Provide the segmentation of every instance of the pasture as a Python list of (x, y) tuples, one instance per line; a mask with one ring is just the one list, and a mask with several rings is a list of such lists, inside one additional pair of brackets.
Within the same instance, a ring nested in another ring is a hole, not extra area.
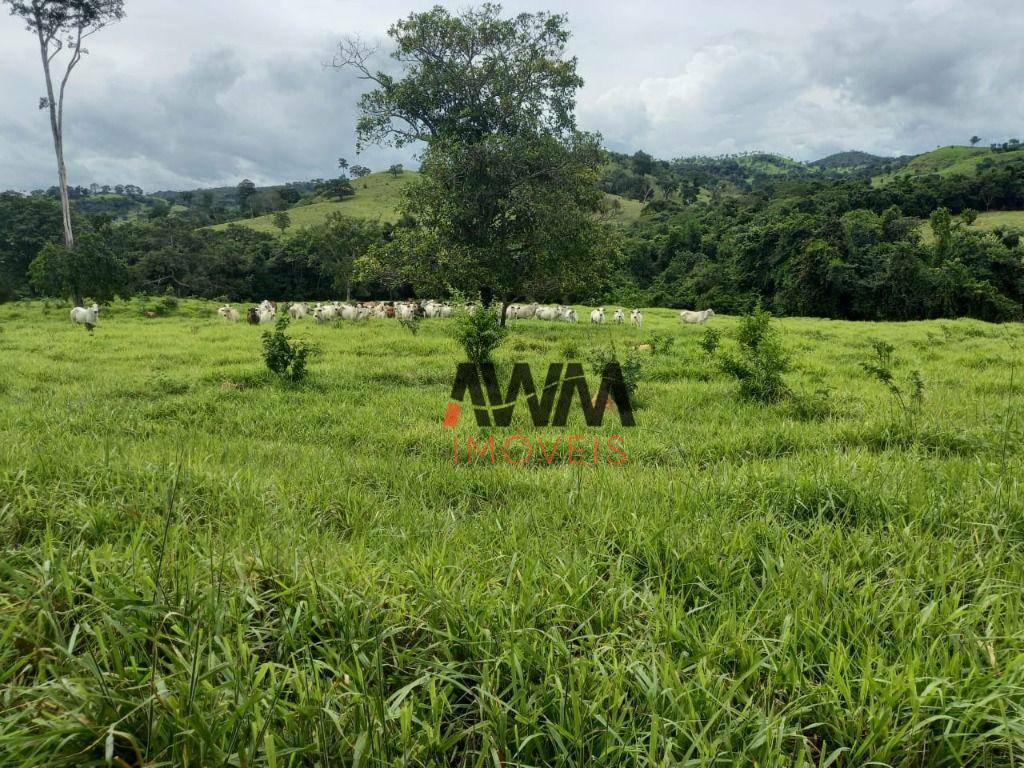
[[(612, 414), (594, 431), (574, 411), (568, 428), (536, 430), (521, 403), (513, 420), (520, 433), (624, 435), (627, 464), (452, 464), (452, 431), (441, 426), (459, 350), (445, 320), (424, 320), (415, 336), (392, 320), (316, 327), (310, 319), (288, 329), (321, 347), (305, 386), (290, 389), (268, 378), (259, 355), (261, 328), (224, 323), (212, 302), (184, 301), (173, 316), (147, 320), (133, 301), (105, 307), (94, 335), (71, 325), (65, 305), (21, 302), (0, 309), (0, 765), (90, 766), (569, 765), (1010, 765), (1024, 757), (1024, 520), (1021, 400), (1023, 327), (967, 320), (872, 324), (795, 318), (778, 321), (796, 369), (786, 377), (801, 399), (768, 406), (744, 401), (699, 345), (704, 328), (680, 325), (673, 310), (645, 309), (644, 329), (610, 326), (570, 325), (520, 321), (498, 353), (499, 367), (525, 359), (540, 377), (547, 362), (576, 359), (614, 341), (619, 351), (662, 335), (675, 339), (669, 351), (644, 357), (634, 428), (622, 428)], [(898, 383), (918, 369), (926, 385), (921, 413), (910, 417), (863, 368), (873, 338), (894, 344)], [(712, 317), (728, 345), (737, 319)], [(455, 431), (462, 437), (487, 433), (465, 418)]]

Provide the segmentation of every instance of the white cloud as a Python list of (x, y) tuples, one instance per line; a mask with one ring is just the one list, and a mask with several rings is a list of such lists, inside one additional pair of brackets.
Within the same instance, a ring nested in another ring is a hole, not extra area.
[[(1024, 11), (1017, 0), (866, 0), (855, 7), (839, 0), (644, 0), (598, 3), (581, 0), (554, 0), (544, 5), (567, 12), (575, 35), (571, 44), (587, 83), (579, 97), (580, 126), (602, 132), (609, 147), (630, 151), (641, 148), (661, 157), (763, 149), (809, 159), (842, 149), (862, 149), (884, 154), (918, 152), (978, 134), (987, 140), (1022, 134), (1024, 103), (1017, 93), (1024, 64)], [(351, 76), (323, 68), (342, 34), (381, 37), (392, 20), (433, 4), (433, 0), (305, 0), (285, 6), (252, 0), (139, 0), (128, 5), (129, 17), (95, 37), (91, 53), (72, 77), (67, 106), (68, 159), (73, 183), (136, 183), (149, 189), (235, 182), (244, 175), (262, 183), (330, 175), (340, 154), (354, 160), (355, 102), (363, 85)], [(45, 113), (36, 111), (42, 79), (32, 39), (15, 19), (0, 19), (0, 187), (28, 188), (53, 184), (54, 164)], [(378, 147), (358, 160), (374, 168), (409, 159), (408, 154)], [(535, 10), (533, 2), (510, 0), (508, 11)]]

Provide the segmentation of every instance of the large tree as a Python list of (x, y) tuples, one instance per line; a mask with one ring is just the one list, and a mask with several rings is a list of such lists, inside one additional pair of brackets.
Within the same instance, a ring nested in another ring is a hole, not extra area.
[[(64, 244), (69, 249), (74, 246), (74, 240), (64, 153), (63, 112), (65, 92), (71, 73), (88, 51), (83, 46), (83, 41), (111, 23), (124, 17), (124, 0), (1, 0), (11, 7), (11, 14), (24, 20), (29, 31), (37, 36), (46, 86), (46, 96), (40, 100), (40, 109), (48, 109), (57, 164), (63, 228)], [(62, 72), (55, 66), (62, 52), (68, 53)], [(81, 295), (75, 295), (76, 304), (81, 302)], [(60, 77), (56, 87), (54, 73)]]
[(353, 69), (373, 87), (360, 100), (361, 115), (357, 125), (359, 146), (369, 142), (402, 146), (419, 142), (425, 144), (419, 176), (403, 193), (403, 212), (417, 223), (370, 258), (393, 274), (393, 260), (403, 261), (408, 282), (474, 290), (491, 289), (505, 303), (525, 295), (547, 298), (562, 294), (587, 279), (609, 247), (596, 215), (601, 197), (595, 185), (601, 160), (598, 137), (577, 131), (574, 118), (575, 95), (582, 82), (576, 71), (576, 60), (564, 55), (569, 33), (564, 15), (543, 13), (503, 17), (500, 5), (487, 4), (455, 15), (440, 7), (402, 19), (389, 29), (400, 76), (372, 68), (375, 50), (354, 39), (341, 44), (334, 65)]

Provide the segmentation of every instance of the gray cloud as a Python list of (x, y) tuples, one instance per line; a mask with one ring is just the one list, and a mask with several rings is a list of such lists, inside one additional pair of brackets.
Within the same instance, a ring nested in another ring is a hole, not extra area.
[[(1024, 70), (1024, 11), (1016, 0), (867, 0), (855, 8), (838, 0), (731, 0), (724, 2), (645, 0), (596, 4), (579, 0), (545, 3), (568, 13), (575, 33), (572, 45), (587, 83), (579, 98), (579, 122), (585, 129), (600, 130), (609, 146), (629, 152), (641, 147), (661, 157), (767, 148), (806, 160), (848, 147), (889, 154), (924, 151), (940, 144), (961, 142), (974, 133), (993, 140), (1023, 133), (1024, 101), (1018, 97), (1020, 72)], [(213, 6), (200, 0), (137, 0), (124, 21), (98, 35), (70, 86), (67, 110), (67, 149), (72, 183), (136, 183), (148, 189), (234, 183), (244, 175), (264, 183), (331, 175), (339, 154), (354, 160), (355, 103), (363, 85), (352, 76), (323, 67), (344, 33), (380, 38), (393, 20), (432, 3), (428, 0), (381, 0), (372, 5), (351, 0), (308, 0), (285, 7), (248, 0), (225, 0)], [(15, 20), (0, 18), (0, 115), (0, 188), (31, 188), (54, 183), (54, 163), (45, 113), (36, 110), (42, 79), (32, 39)], [(373, 147), (357, 160), (374, 168), (412, 159), (409, 153)], [(528, 2), (507, 2), (510, 11), (534, 9)]]

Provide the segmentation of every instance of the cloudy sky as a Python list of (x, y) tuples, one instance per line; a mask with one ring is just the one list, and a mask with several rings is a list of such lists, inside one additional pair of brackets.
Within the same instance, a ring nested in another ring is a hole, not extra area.
[[(567, 12), (574, 35), (571, 46), (587, 84), (579, 96), (578, 119), (584, 129), (601, 131), (609, 148), (631, 152), (640, 147), (662, 158), (763, 149), (809, 160), (849, 148), (889, 155), (914, 153), (965, 140), (976, 133), (987, 141), (1024, 135), (1024, 3), (1017, 0), (581, 0), (508, 1), (508, 11), (548, 9)], [(416, 0), (289, 0), (126, 0), (127, 18), (93, 38), (91, 51), (73, 75), (66, 102), (66, 150), (72, 184), (133, 183), (150, 190), (234, 183), (246, 176), (262, 184), (332, 175), (339, 155), (377, 169), (411, 157), (388, 149), (373, 149), (356, 158), (354, 146), (354, 105), (362, 86), (352, 75), (324, 67), (342, 35), (382, 38), (390, 21), (435, 3)], [(36, 109), (43, 87), (38, 48), (18, 20), (0, 15), (0, 188), (31, 189), (56, 182), (47, 114)]]

